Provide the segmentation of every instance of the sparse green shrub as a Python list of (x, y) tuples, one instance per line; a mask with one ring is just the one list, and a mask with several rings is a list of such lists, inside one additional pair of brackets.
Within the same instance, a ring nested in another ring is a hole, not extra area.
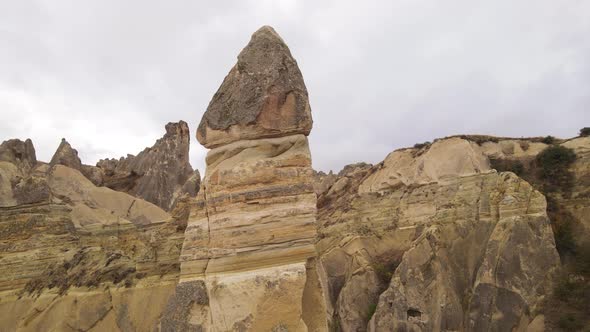
[[(586, 241), (578, 244), (575, 250), (576, 252), (576, 256), (575, 267), (576, 271), (585, 276), (590, 276), (590, 241), (586, 240)], [(590, 295), (588, 298), (590, 302)]]
[(550, 145), (555, 143), (555, 137), (549, 135), (549, 136), (544, 137), (541, 141), (543, 143)]
[(331, 322), (329, 328), (331, 332), (341, 332), (342, 330), (341, 325), (340, 327), (340, 322), (338, 317), (335, 317)]
[(423, 143), (417, 143), (413, 146), (415, 147), (413, 148), (420, 149), (427, 146), (431, 145), (431, 142), (427, 141)]
[(367, 225), (366, 224), (362, 224), (357, 227), (357, 232), (359, 235), (366, 236), (373, 234), (373, 232), (371, 228)]
[(383, 284), (388, 285), (390, 282), (394, 272), (399, 264), (398, 260), (387, 261), (383, 260), (379, 260), (373, 263), (372, 266), (375, 272), (379, 278), (383, 283)]
[(576, 156), (573, 150), (559, 145), (554, 145), (546, 148), (536, 156), (535, 162), (539, 169), (539, 178), (544, 181), (544, 192), (548, 193), (560, 190), (563, 192), (570, 192), (574, 180), (573, 175), (569, 170), (569, 166), (575, 161)]
[(564, 329), (568, 331), (577, 331), (581, 330), (584, 326), (584, 322), (575, 315), (570, 313), (569, 313), (567, 314), (566, 314), (560, 318), (558, 323), (560, 328)]
[(274, 326), (271, 330), (271, 332), (287, 332), (289, 331), (287, 326), (283, 323), (281, 321), (278, 325)]
[(487, 142), (498, 143), (500, 140), (500, 138), (492, 136), (482, 135), (459, 135), (457, 136), (450, 136), (453, 137), (459, 137), (459, 138), (474, 142), (480, 146)]
[(375, 303), (371, 303), (373, 304), (370, 304), (368, 309), (367, 312), (367, 322), (371, 320), (371, 319), (375, 313), (377, 308), (377, 304)]
[(560, 220), (558, 224), (553, 226), (556, 247), (561, 256), (568, 255), (575, 255), (576, 251), (576, 244), (574, 236), (574, 232), (571, 220)]
[(490, 158), (491, 167), (495, 169), (499, 172), (505, 172), (507, 171), (512, 172), (520, 176), (524, 173), (524, 166), (521, 162), (517, 160), (503, 159), (496, 159)]
[(584, 137), (590, 136), (590, 127), (585, 127), (581, 129), (580, 128), (579, 136)]

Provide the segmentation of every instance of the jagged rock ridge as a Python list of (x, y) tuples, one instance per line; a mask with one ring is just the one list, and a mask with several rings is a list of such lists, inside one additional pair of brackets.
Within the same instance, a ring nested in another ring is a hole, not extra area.
[(166, 210), (170, 210), (185, 183), (194, 173), (189, 161), (190, 132), (186, 122), (182, 121), (176, 123), (167, 123), (165, 135), (150, 148), (146, 148), (136, 156), (131, 155), (118, 159), (102, 159), (96, 164), (103, 174), (102, 185), (118, 191), (123, 191), (135, 196), (146, 200), (157, 205)]

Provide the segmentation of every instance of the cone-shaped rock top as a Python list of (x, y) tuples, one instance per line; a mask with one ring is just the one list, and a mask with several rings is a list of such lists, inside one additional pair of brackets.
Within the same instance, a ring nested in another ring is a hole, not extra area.
[(238, 56), (238, 62), (230, 71), (213, 97), (202, 119), (197, 132), (197, 139), (202, 145), (211, 148), (240, 140), (301, 134), (308, 135), (312, 126), (312, 121), (307, 91), (300, 71), (287, 45), (274, 29), (268, 26), (264, 26), (253, 34), (249, 43)]
[(53, 156), (50, 162), (50, 165), (54, 165), (58, 164), (66, 166), (77, 170), (81, 170), (82, 164), (78, 154), (77, 150), (73, 149), (66, 139), (62, 138), (61, 142)]

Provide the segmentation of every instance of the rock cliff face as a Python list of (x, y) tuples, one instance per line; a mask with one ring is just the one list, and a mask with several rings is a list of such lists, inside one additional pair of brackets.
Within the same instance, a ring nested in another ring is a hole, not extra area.
[(186, 287), (197, 288), (208, 300), (195, 301), (191, 313), (173, 322), (171, 326), (184, 326), (192, 323), (193, 329), (266, 331), (275, 330), (306, 330), (306, 323), (303, 319), (304, 289), (308, 275), (306, 261), (314, 256), (316, 196), (313, 191), (311, 161), (307, 138), (312, 124), (306, 91), (301, 74), (286, 45), (272, 28), (264, 27), (254, 33), (250, 42), (238, 57), (238, 64), (234, 66), (213, 98), (200, 124), (197, 136), (201, 144), (214, 148), (206, 155), (207, 168), (195, 208), (189, 219), (181, 260), (181, 283), (176, 294)]
[(497, 173), (490, 168), (487, 158), (477, 144), (457, 138), (437, 142), (428, 148), (399, 150), (390, 154), (384, 162), (373, 167), (357, 167), (340, 177), (330, 189), (319, 197), (318, 206), (320, 268), (324, 273), (321, 278), (327, 294), (328, 312), (332, 325), (346, 331), (389, 331), (393, 330), (422, 331), (451, 330), (479, 331), (484, 330), (524, 330), (540, 312), (541, 303), (551, 287), (551, 281), (559, 263), (543, 195), (512, 173)]
[[(553, 143), (554, 145), (561, 146), (572, 150), (576, 156), (575, 160), (569, 168), (574, 180), (563, 190), (545, 190), (547, 195), (564, 211), (568, 213), (573, 218), (576, 225), (582, 227), (581, 234), (587, 234), (590, 230), (590, 219), (586, 217), (590, 214), (590, 137), (578, 137)], [(498, 139), (494, 140), (481, 143), (483, 151), (492, 161), (496, 161), (497, 167), (504, 169), (508, 168), (515, 171), (541, 189), (543, 189), (543, 180), (538, 178), (539, 165), (535, 165), (535, 158), (551, 144), (541, 142), (537, 139)]]
[(166, 128), (166, 134), (151, 147), (144, 150), (136, 156), (129, 155), (125, 158), (100, 160), (97, 165), (104, 175), (102, 185), (118, 191), (123, 191), (157, 205), (167, 211), (171, 209), (184, 184), (194, 174), (189, 162), (189, 154), (190, 132), (186, 122), (181, 121), (177, 123), (167, 123)]

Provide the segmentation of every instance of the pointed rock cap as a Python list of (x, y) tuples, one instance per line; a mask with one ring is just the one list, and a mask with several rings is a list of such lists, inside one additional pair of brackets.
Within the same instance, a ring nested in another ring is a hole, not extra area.
[(73, 149), (67, 141), (63, 137), (59, 146), (53, 156), (50, 162), (51, 167), (58, 164), (66, 166), (77, 170), (81, 170), (82, 166), (81, 160), (78, 156), (77, 150)]
[(197, 131), (197, 140), (206, 147), (211, 148), (240, 140), (301, 134), (308, 135), (312, 127), (312, 120), (307, 91), (300, 71), (286, 44), (273, 28), (264, 26), (253, 34), (249, 43), (238, 56), (238, 62), (230, 71), (213, 97), (201, 121)]

